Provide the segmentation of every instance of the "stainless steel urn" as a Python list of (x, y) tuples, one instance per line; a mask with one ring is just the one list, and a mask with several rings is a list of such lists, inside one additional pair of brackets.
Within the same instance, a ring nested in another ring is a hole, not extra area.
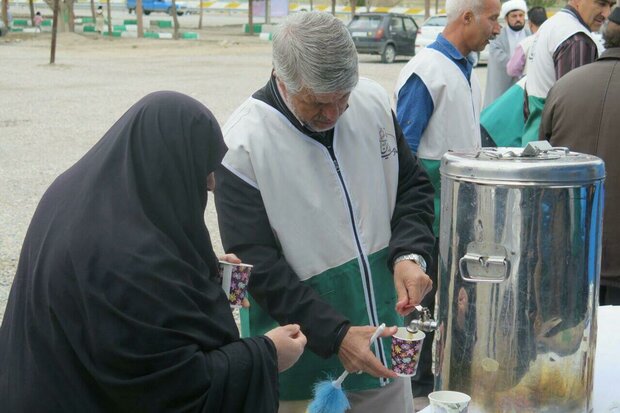
[(484, 148), (475, 153), (446, 153), (441, 162), (441, 213), (439, 277), (435, 316), (439, 324), (435, 335), (433, 358), (435, 389), (463, 391), (472, 397), (469, 413), (528, 412), (591, 412), (600, 262), (603, 198), (604, 163), (598, 157), (570, 152), (563, 148), (552, 148), (544, 141), (522, 148)]

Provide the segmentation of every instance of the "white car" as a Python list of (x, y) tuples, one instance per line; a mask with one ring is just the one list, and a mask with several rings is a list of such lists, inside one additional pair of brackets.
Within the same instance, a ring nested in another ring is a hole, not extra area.
[(443, 31), (445, 27), (447, 22), (447, 18), (445, 14), (440, 14), (429, 17), (420, 27), (416, 39), (415, 50), (416, 48), (416, 53), (423, 48), (434, 42), (439, 34)]
[[(444, 14), (438, 14), (428, 18), (420, 27), (416, 40), (415, 49), (417, 54), (418, 51), (434, 42), (439, 34), (443, 31), (447, 23), (447, 16)], [(484, 50), (473, 56), (475, 62), (474, 66), (481, 64), (487, 64), (489, 57), (489, 45), (487, 45)]]

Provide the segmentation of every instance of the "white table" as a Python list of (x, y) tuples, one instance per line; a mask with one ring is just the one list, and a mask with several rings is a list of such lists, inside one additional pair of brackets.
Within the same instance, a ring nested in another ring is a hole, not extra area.
[[(604, 306), (599, 307), (598, 318), (598, 327), (594, 374), (593, 405), (593, 413), (620, 413), (620, 306)], [(420, 411), (420, 413), (431, 413), (432, 410), (430, 406)]]

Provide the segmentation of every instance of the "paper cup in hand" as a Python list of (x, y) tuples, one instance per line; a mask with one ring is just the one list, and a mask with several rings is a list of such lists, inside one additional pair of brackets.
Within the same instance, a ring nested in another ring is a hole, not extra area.
[(472, 397), (464, 393), (453, 391), (437, 391), (429, 394), (429, 400), (433, 413), (466, 413), (468, 410), (468, 405)]
[(253, 266), (248, 264), (234, 264), (223, 261), (219, 261), (219, 273), (222, 287), (227, 296), (228, 296), (231, 307), (240, 308), (247, 293), (247, 287), (251, 271)]
[(415, 333), (411, 333), (404, 327), (399, 327), (397, 333), (392, 336), (392, 347), (391, 351), (392, 357), (392, 370), (402, 377), (413, 377), (416, 373), (425, 334), (421, 331)]

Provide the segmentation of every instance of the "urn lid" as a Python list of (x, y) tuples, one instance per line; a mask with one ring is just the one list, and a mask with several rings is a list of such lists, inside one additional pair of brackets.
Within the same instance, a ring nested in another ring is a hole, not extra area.
[(442, 176), (453, 179), (482, 183), (516, 185), (550, 185), (569, 186), (585, 184), (605, 178), (605, 171), (604, 162), (596, 156), (574, 152), (567, 148), (553, 147), (546, 141), (530, 142), (525, 148), (500, 147), (496, 148), (483, 148), (470, 152), (448, 152), (442, 156), (440, 171)]

